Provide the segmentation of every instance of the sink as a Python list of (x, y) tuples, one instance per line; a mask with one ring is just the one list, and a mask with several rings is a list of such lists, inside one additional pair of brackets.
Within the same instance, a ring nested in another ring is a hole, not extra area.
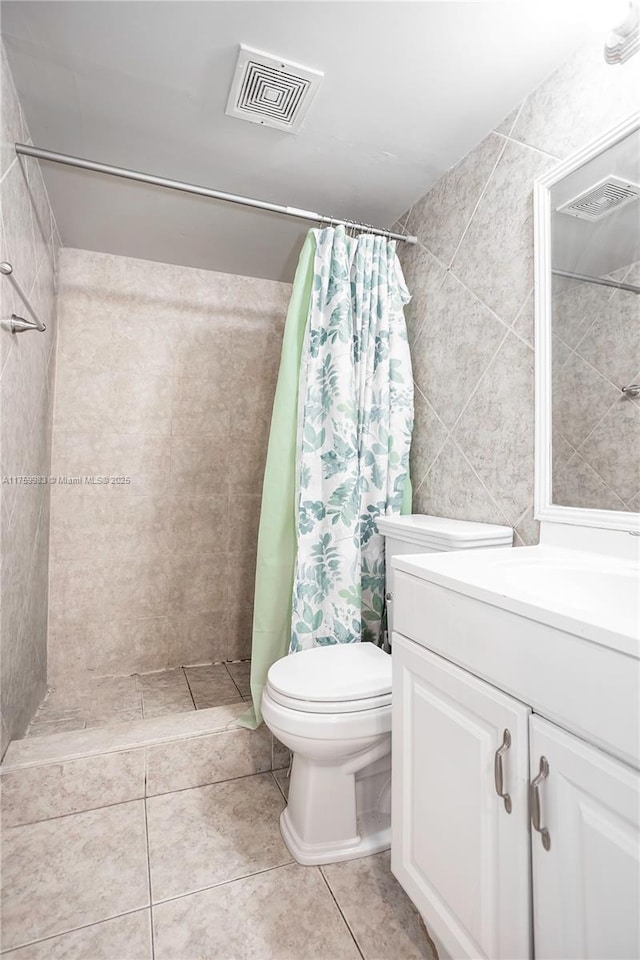
[(640, 638), (640, 566), (637, 562), (576, 550), (541, 545), (510, 550), (494, 549), (401, 557), (394, 559), (396, 568), (482, 600), (611, 647), (638, 657)]
[(640, 614), (640, 589), (637, 565), (630, 563), (608, 562), (594, 555), (577, 555), (571, 550), (562, 555), (519, 558), (516, 554), (510, 562), (494, 562), (493, 569), (502, 582), (506, 591), (537, 605), (549, 604), (556, 610), (573, 610), (576, 615), (583, 615), (606, 626), (615, 626), (624, 633), (632, 635), (637, 628)]

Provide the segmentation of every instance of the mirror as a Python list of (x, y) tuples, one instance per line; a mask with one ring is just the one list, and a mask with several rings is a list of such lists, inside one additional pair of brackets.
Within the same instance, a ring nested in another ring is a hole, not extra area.
[(615, 528), (634, 528), (640, 508), (640, 124), (636, 118), (544, 176), (536, 185), (536, 339), (537, 390), (536, 513), (539, 518)]

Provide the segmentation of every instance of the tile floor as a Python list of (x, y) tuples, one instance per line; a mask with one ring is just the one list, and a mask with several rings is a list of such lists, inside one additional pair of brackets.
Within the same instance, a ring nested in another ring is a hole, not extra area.
[(41, 705), (26, 734), (27, 737), (47, 735), (115, 723), (155, 717), (234, 703), (249, 699), (250, 660), (209, 665), (184, 667), (161, 672), (123, 677), (98, 678), (80, 690), (51, 690)]
[(322, 867), (303, 867), (293, 862), (282, 841), (277, 823), (287, 789), (286, 770), (247, 776), (3, 829), (3, 960), (261, 960), (434, 960), (418, 914), (391, 874), (388, 853)]

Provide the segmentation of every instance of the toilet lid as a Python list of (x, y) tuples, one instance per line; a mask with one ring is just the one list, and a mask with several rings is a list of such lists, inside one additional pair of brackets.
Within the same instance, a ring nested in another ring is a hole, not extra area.
[(314, 648), (287, 656), (273, 664), (268, 673), (268, 684), (272, 691), (288, 699), (321, 703), (343, 703), (347, 701), (362, 701), (380, 697), (388, 697), (391, 691), (391, 657), (370, 641), (350, 644), (339, 644)]

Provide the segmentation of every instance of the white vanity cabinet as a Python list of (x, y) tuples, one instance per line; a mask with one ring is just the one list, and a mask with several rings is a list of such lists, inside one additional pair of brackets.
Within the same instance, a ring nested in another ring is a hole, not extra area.
[(536, 957), (551, 960), (607, 960), (640, 957), (638, 906), (640, 902), (639, 778), (633, 769), (533, 713), (526, 704), (404, 636), (395, 633), (393, 642), (394, 672), (392, 870), (418, 908), (443, 956), (500, 960)]
[(425, 919), (432, 936), (455, 957), (523, 958), (530, 957), (530, 855), (528, 839), (527, 789), (529, 769), (528, 750), (528, 707), (396, 633), (393, 648), (393, 735), (392, 870)]
[(640, 954), (640, 833), (638, 827), (640, 796), (637, 774), (628, 767), (539, 717), (531, 717), (530, 748), (532, 780), (540, 774), (541, 757), (548, 772), (540, 786), (540, 825), (548, 830), (549, 850), (544, 849), (539, 833), (532, 833), (535, 958), (573, 960), (624, 958), (635, 960)]

